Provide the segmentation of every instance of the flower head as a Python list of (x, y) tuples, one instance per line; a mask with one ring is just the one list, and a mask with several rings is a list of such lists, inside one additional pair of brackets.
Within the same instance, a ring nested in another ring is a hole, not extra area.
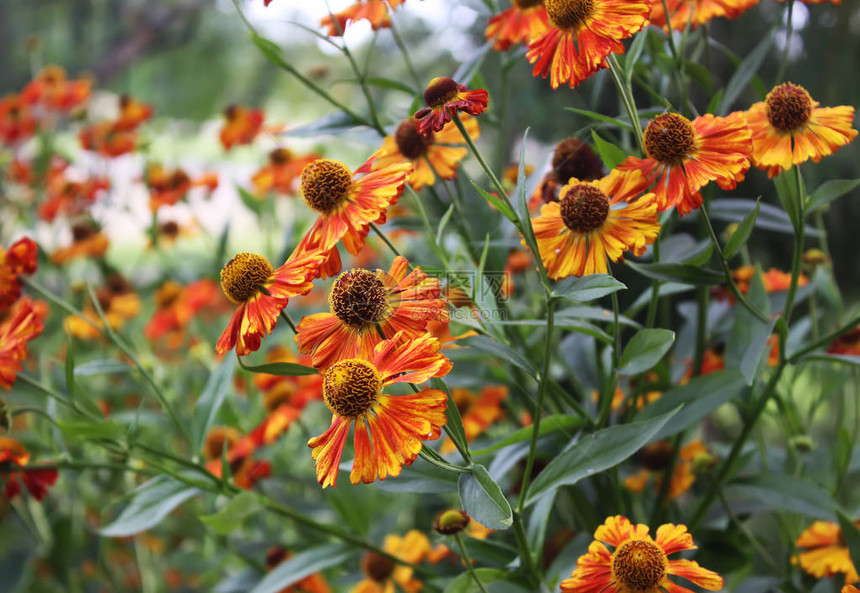
[(131, 130), (135, 129), (143, 122), (149, 120), (152, 116), (152, 106), (138, 101), (129, 95), (124, 94), (119, 97), (120, 114), (115, 123), (115, 128), (119, 130)]
[(384, 387), (401, 382), (421, 383), (431, 378), (445, 376), (452, 365), (439, 351), (440, 343), (428, 334), (409, 340), (399, 331), (393, 338), (378, 343), (369, 356), (338, 361), (323, 373), (323, 394), (325, 403), (333, 415), (331, 426), (325, 433), (308, 441), (316, 466), (317, 477), (323, 487), (335, 485), (341, 457), (351, 426), (355, 423), (355, 459), (350, 477), (352, 483), (367, 482), (399, 475), (402, 467), (414, 461), (422, 447), (422, 441), (437, 439), (446, 421), (445, 413), (447, 396), (441, 390), (429, 389), (412, 395), (392, 396), (381, 393)]
[[(314, 573), (279, 591), (278, 593), (330, 593), (331, 590), (327, 582), (321, 573)], [(271, 571), (292, 556), (290, 552), (280, 547), (271, 547), (266, 554), (266, 565), (267, 571)]]
[(81, 129), (78, 135), (82, 148), (96, 152), (105, 157), (114, 158), (135, 151), (137, 147), (137, 132), (133, 129), (124, 129), (117, 127), (117, 122), (105, 120), (94, 123)]
[(532, 220), (540, 255), (551, 279), (607, 272), (607, 259), (619, 261), (627, 249), (638, 255), (643, 254), (647, 245), (652, 244), (660, 232), (654, 193), (647, 193), (636, 199), (642, 192), (642, 179), (640, 174), (624, 174), (614, 170), (607, 176), (592, 182), (581, 182), (573, 177), (561, 190), (559, 202), (544, 204), (539, 217)]
[(816, 578), (828, 578), (840, 573), (845, 575), (845, 585), (860, 582), (857, 570), (853, 563), (840, 526), (833, 522), (816, 521), (801, 534), (794, 544), (798, 547), (807, 549), (798, 554), (794, 559), (805, 572)]
[[(286, 376), (255, 373), (253, 380), (254, 384), (263, 394), (265, 408), (270, 412), (283, 404), (287, 404), (298, 410), (302, 410), (309, 402), (322, 399), (322, 377), (317, 374), (298, 376)], [(311, 360), (309, 356), (297, 355), (287, 347), (279, 345), (272, 348), (266, 355), (266, 364), (284, 362), (311, 366)]]
[(386, 211), (389, 206), (396, 204), (403, 190), (405, 181), (412, 169), (411, 163), (395, 163), (372, 171), (372, 158), (366, 162), (353, 173), (343, 162), (329, 159), (318, 159), (307, 165), (301, 173), (301, 190), (304, 200), (319, 216), (300, 242), (296, 251), (301, 254), (318, 251), (326, 255), (320, 271), (321, 277), (328, 277), (340, 271), (341, 263), (336, 246), (340, 240), (350, 254), (357, 255), (362, 248), (371, 223), (383, 223), (386, 219)]
[(715, 180), (722, 189), (732, 189), (743, 179), (749, 166), (750, 144), (750, 134), (742, 114), (735, 112), (724, 118), (706, 114), (691, 121), (677, 113), (666, 113), (658, 116), (650, 122), (644, 133), (644, 142), (647, 158), (641, 159), (631, 156), (617, 167), (622, 171), (640, 170), (649, 184), (653, 184), (659, 211), (664, 211), (674, 206), (682, 216), (699, 207), (703, 201), (699, 190), (710, 182)]
[[(97, 301), (109, 326), (116, 331), (140, 312), (140, 299), (126, 279), (118, 273), (110, 273), (102, 286), (95, 291)], [(82, 310), (83, 316), (73, 315), (66, 318), (63, 326), (69, 335), (83, 339), (97, 339), (102, 337), (103, 322), (93, 304), (89, 303)]]
[[(689, 490), (695, 481), (697, 472), (704, 462), (713, 459), (708, 450), (701, 440), (696, 439), (681, 448), (670, 479), (668, 493), (668, 500), (674, 500)], [(639, 451), (639, 460), (643, 467), (638, 473), (628, 477), (624, 483), (627, 488), (636, 492), (642, 492), (647, 482), (651, 476), (656, 474), (655, 485), (657, 492), (661, 490), (663, 477), (672, 457), (673, 447), (668, 441), (662, 440), (648, 444)]]
[(0, 99), (0, 142), (9, 145), (17, 144), (31, 137), (37, 128), (37, 122), (26, 102), (18, 95), (7, 95)]
[[(690, 21), (692, 29), (705, 24), (712, 19), (720, 17), (736, 18), (749, 8), (757, 4), (760, 0), (666, 0), (670, 16), (669, 21), (672, 29), (679, 30), (684, 30)], [(667, 29), (666, 22), (666, 14), (664, 10), (662, 1), (658, 1), (653, 4), (650, 20), (651, 24)]]
[[(453, 146), (464, 143), (463, 137), (453, 122), (447, 122), (439, 133), (431, 131), (425, 135), (418, 131), (419, 121), (411, 117), (400, 123), (395, 133), (384, 138), (382, 147), (371, 157), (373, 169), (378, 169), (392, 164), (411, 163), (413, 167), (412, 173), (407, 178), (407, 182), (417, 191), (428, 185), (435, 183), (436, 174), (445, 179), (455, 178), (458, 164), (467, 154), (466, 146)], [(465, 114), (462, 120), (467, 131), (472, 139), (476, 140), (480, 134), (477, 120)]]
[(0, 470), (0, 487), (2, 487), (2, 498), (8, 501), (12, 499), (20, 493), (20, 484), (23, 484), (36, 500), (42, 500), (46, 495), (49, 487), (56, 482), (59, 473), (54, 469), (28, 469), (22, 466), (28, 465), (30, 458), (30, 453), (21, 443), (14, 439), (0, 435), (0, 469), (12, 464), (21, 468), (15, 471)]
[(225, 122), (219, 134), (220, 141), (227, 151), (236, 145), (250, 144), (263, 129), (264, 112), (260, 109), (252, 109), (239, 105), (232, 104), (225, 108), (224, 113)]
[(545, 176), (533, 195), (531, 206), (538, 203), (559, 202), (559, 191), (572, 177), (582, 181), (593, 181), (604, 176), (604, 166), (600, 158), (588, 144), (574, 137), (560, 141), (555, 147), (551, 161), (551, 170)]
[[(417, 593), (423, 587), (422, 583), (413, 577), (414, 569), (404, 564), (399, 564), (393, 560), (374, 551), (369, 551), (362, 557), (361, 568), (365, 578), (352, 589), (350, 593), (390, 593), (397, 589), (410, 593)], [(416, 530), (411, 530), (403, 537), (391, 534), (385, 537), (383, 547), (384, 551), (408, 564), (416, 564), (429, 558), (432, 552), (430, 542), (426, 535)]]
[(854, 139), (858, 132), (851, 127), (854, 116), (854, 106), (820, 107), (803, 87), (792, 83), (785, 83), (772, 89), (768, 94), (765, 101), (756, 103), (744, 114), (752, 136), (752, 161), (755, 166), (768, 172), (769, 177), (773, 177), (795, 165), (802, 163), (810, 159), (818, 163), (822, 157), (830, 155)]
[(487, 109), (489, 99), (487, 91), (482, 89), (472, 90), (448, 77), (436, 77), (430, 81), (425, 90), (424, 96), (427, 107), (419, 110), (414, 114), (415, 119), (420, 120), (416, 128), (419, 133), (426, 136), (433, 132), (438, 132), (442, 131), (446, 123), (451, 122), (456, 112), (463, 112), (473, 115), (479, 115)]
[(155, 341), (165, 338), (168, 348), (178, 348), (185, 340), (185, 331), (190, 322), (205, 308), (214, 306), (220, 310), (222, 302), (226, 303), (220, 293), (218, 284), (208, 278), (204, 278), (183, 286), (173, 281), (167, 281), (155, 292), (156, 309), (144, 329), (144, 336), (151, 341)]
[(279, 194), (293, 194), (298, 190), (297, 182), (305, 166), (318, 159), (320, 155), (312, 154), (299, 157), (289, 150), (284, 148), (277, 148), (269, 153), (269, 163), (261, 168), (253, 175), (252, 180), (256, 196), (262, 196), (268, 192), (273, 191)]
[(99, 258), (105, 254), (110, 244), (109, 238), (95, 223), (88, 221), (78, 221), (72, 227), (72, 244), (59, 248), (51, 253), (50, 258), (53, 263), (61, 265), (78, 258), (87, 257)]
[(493, 49), (500, 51), (508, 50), (512, 45), (522, 43), (529, 43), (543, 35), (549, 28), (549, 21), (544, 4), (544, 0), (514, 0), (510, 8), (490, 18), (485, 31), (485, 38), (494, 41)]
[(46, 314), (46, 308), (43, 302), (34, 302), (25, 297), (15, 302), (5, 319), (0, 323), (0, 386), (6, 389), (10, 389), (15, 381), (17, 372), (22, 369), (21, 361), (25, 359), (28, 353), (27, 342), (40, 335), (43, 330), (42, 320)]
[(154, 163), (148, 165), (145, 171), (144, 180), (150, 194), (150, 211), (155, 212), (165, 205), (174, 205), (184, 198), (194, 185), (188, 174), (181, 168), (170, 170), (159, 164)]
[[(685, 525), (663, 524), (658, 529), (654, 540), (648, 533), (648, 526), (641, 524), (633, 525), (625, 516), (612, 516), (594, 532), (595, 541), (590, 544), (588, 551), (577, 560), (577, 567), (569, 578), (561, 582), (562, 593), (582, 593), (603, 591), (607, 593), (657, 593), (664, 590), (676, 593), (689, 593), (690, 590), (670, 580), (670, 576), (681, 577), (705, 589), (714, 591), (723, 588), (723, 579), (715, 572), (702, 568), (694, 561), (683, 559), (669, 560), (668, 556), (681, 551), (696, 549), (692, 538)], [(611, 553), (606, 545), (611, 546), (615, 549)]]
[(36, 270), (37, 264), (38, 248), (35, 242), (25, 236), (12, 244), (8, 249), (4, 249), (0, 245), (0, 311), (10, 306), (20, 297), (22, 288), (20, 276), (33, 274)]
[(68, 111), (86, 101), (90, 97), (92, 86), (92, 80), (87, 78), (76, 80), (69, 80), (64, 69), (54, 65), (49, 65), (42, 69), (32, 81), (28, 83), (20, 95), (27, 103), (38, 104), (42, 109), (61, 111)]
[(238, 355), (245, 355), (258, 349), (262, 338), (272, 332), (280, 313), (287, 305), (289, 298), (309, 292), (313, 288), (312, 280), (316, 277), (323, 256), (317, 252), (291, 256), (285, 264), (276, 269), (262, 256), (247, 252), (241, 252), (232, 258), (221, 271), (221, 286), (224, 293), (237, 307), (228, 325), (217, 342), (216, 350), (221, 356), (235, 346)]
[(410, 272), (407, 259), (397, 256), (387, 274), (381, 270), (372, 271), (356, 268), (345, 271), (334, 281), (329, 298), (330, 312), (306, 316), (299, 324), (295, 340), (301, 353), (311, 354), (314, 366), (325, 368), (344, 358), (370, 357), (376, 345), (400, 332), (407, 337), (417, 337), (427, 332), (427, 321), (448, 321), (448, 312), (444, 301), (441, 297), (439, 279), (428, 276), (417, 267)]
[(529, 44), (527, 59), (534, 64), (533, 76), (549, 77), (553, 90), (566, 82), (572, 89), (600, 69), (607, 67), (605, 57), (611, 53), (624, 53), (624, 47), (620, 40), (630, 37), (644, 27), (648, 20), (651, 2), (640, 0), (544, 0), (551, 27), (543, 35)]
[(402, 4), (405, 0), (358, 0), (341, 12), (326, 16), (321, 21), (321, 25), (327, 28), (327, 36), (341, 36), (349, 25), (362, 20), (366, 20), (370, 23), (372, 30), (390, 27), (390, 19), (389, 10), (393, 9)]

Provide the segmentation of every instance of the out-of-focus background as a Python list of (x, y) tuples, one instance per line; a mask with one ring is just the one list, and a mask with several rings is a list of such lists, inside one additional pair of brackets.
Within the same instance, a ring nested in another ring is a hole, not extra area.
[[(254, 46), (232, 0), (2, 0), (0, 8), (0, 95), (19, 91), (44, 64), (60, 64), (74, 77), (92, 75), (97, 89), (129, 94), (155, 108), (147, 154), (161, 161), (193, 168), (226, 167), (225, 159), (248, 173), (261, 165), (277, 139), (226, 155), (216, 140), (223, 108), (232, 103), (264, 107), (267, 122), (283, 122), (290, 128), (313, 121), (333, 110), (272, 64)], [(759, 71), (763, 92), (774, 85), (784, 51), (790, 58), (784, 79), (804, 85), (821, 105), (860, 104), (860, 79), (855, 74), (860, 48), (860, 1), (844, 0), (843, 5), (794, 3), (792, 46), (785, 48), (787, 2), (761, 0), (760, 4), (734, 20), (719, 19), (690, 34), (691, 42), (706, 32), (716, 41), (705, 46), (701, 61), (713, 78), (713, 85), (691, 83), (691, 95), (698, 109), (704, 110), (712, 95), (724, 86), (736, 67), (729, 54), (746, 57), (765, 37), (771, 23), (783, 22)], [(508, 141), (496, 151), (496, 166), (501, 166), (518, 154), (515, 140), (530, 126), (529, 162), (540, 172), (554, 143), (583, 129), (588, 120), (563, 109), (599, 105), (604, 114), (622, 113), (608, 76), (601, 73), (575, 89), (551, 90), (547, 82), (534, 78), (521, 50), (506, 53), (488, 52), (481, 68), (489, 88), (498, 87), (504, 68), (508, 89), (517, 89), (516, 100), (497, 121)], [(392, 14), (394, 22), (424, 82), (437, 75), (450, 75), (484, 45), (483, 32), (489, 12), (482, 0), (409, 0)], [(339, 99), (364, 108), (345, 59), (314, 33), (322, 31), (318, 21), (329, 11), (323, 0), (273, 0), (267, 8), (261, 0), (239, 0), (239, 6), (259, 32), (282, 46), (290, 63)], [(851, 294), (860, 291), (858, 258), (840, 256), (853, 251), (860, 214), (857, 191), (835, 203), (825, 215), (839, 283)], [(374, 33), (364, 21), (350, 27), (344, 39), (360, 61), (371, 64), (371, 76), (408, 81), (408, 75), (389, 30)], [(860, 151), (855, 142), (821, 163), (803, 168), (810, 188), (826, 180), (858, 177)], [(320, 137), (298, 141), (330, 153), (354, 152), (356, 161), (372, 152), (376, 136)], [(750, 241), (755, 256), (764, 266), (788, 267), (790, 236), (770, 234)], [(772, 186), (762, 172), (752, 170), (740, 196), (775, 202)], [(380, 108), (392, 126), (415, 106), (408, 96), (386, 93)], [(737, 100), (734, 109), (744, 109), (761, 98), (751, 91)], [(336, 12), (350, 4), (349, 0), (330, 0), (328, 7)], [(488, 148), (498, 131), (483, 123)], [(700, 67), (687, 73), (693, 82), (704, 78)], [(209, 212), (214, 224), (230, 215)], [(642, 105), (654, 100), (643, 94)]]

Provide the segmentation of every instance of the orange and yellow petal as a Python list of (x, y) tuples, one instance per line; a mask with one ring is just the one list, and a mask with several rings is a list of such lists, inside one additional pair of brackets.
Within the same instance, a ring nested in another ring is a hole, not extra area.
[(545, 7), (541, 4), (537, 6), (526, 8), (520, 8), (515, 3), (512, 7), (490, 18), (485, 31), (486, 40), (494, 41), (493, 49), (500, 51), (508, 50), (512, 45), (522, 43), (529, 43), (544, 34), (550, 26)]
[(634, 538), (639, 539), (647, 537), (649, 529), (647, 525), (641, 524), (632, 524), (628, 518), (619, 515), (609, 517), (605, 520), (604, 524), (598, 527), (594, 534), (595, 540), (601, 541), (614, 547), (617, 547), (626, 541)]
[[(754, 5), (758, 4), (759, 0), (668, 0), (667, 4), (669, 11), (671, 28), (677, 30), (684, 30), (689, 22), (694, 30), (698, 25), (703, 25), (712, 19), (720, 17), (735, 18)], [(653, 2), (650, 21), (653, 25), (666, 28), (666, 16), (662, 2)]]
[(576, 568), (570, 578), (563, 580), (560, 584), (561, 590), (566, 593), (599, 593), (612, 591), (617, 593), (617, 588), (612, 584), (611, 561), (611, 554), (603, 544), (598, 541), (594, 541), (589, 545), (588, 552), (578, 558)]
[(387, 385), (402, 382), (421, 383), (433, 377), (441, 377), (446, 375), (453, 365), (440, 351), (441, 345), (437, 339), (428, 333), (414, 339), (406, 339), (400, 331), (395, 336), (378, 344), (374, 349), (371, 361), (380, 373), (383, 385)]
[(317, 478), (323, 488), (336, 485), (337, 475), (340, 462), (352, 422), (352, 420), (333, 416), (331, 425), (327, 431), (319, 436), (309, 439), (308, 445), (312, 450), (311, 454), (316, 463), (316, 472)]
[(40, 305), (25, 297), (17, 301), (13, 306), (6, 320), (0, 323), (0, 386), (10, 390), (15, 380), (17, 372), (22, 369), (21, 361), (28, 355), (27, 343), (39, 335), (43, 330), (42, 317)]

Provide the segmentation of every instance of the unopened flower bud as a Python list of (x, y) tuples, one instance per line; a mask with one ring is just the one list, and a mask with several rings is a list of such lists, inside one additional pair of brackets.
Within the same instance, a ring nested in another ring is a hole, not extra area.
[(450, 509), (440, 513), (436, 518), (433, 525), (434, 530), (443, 535), (452, 535), (462, 531), (469, 525), (470, 519), (468, 514), (461, 510), (454, 509)]

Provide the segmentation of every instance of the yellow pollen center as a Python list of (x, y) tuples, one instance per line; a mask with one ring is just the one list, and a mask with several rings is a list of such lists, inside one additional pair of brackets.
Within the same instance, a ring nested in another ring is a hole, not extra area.
[(382, 582), (391, 576), (396, 566), (394, 561), (376, 552), (371, 551), (366, 553), (362, 560), (361, 565), (363, 572), (372, 580), (378, 583)]
[(433, 144), (434, 134), (431, 129), (426, 136), (418, 133), (418, 119), (410, 118), (401, 123), (398, 127), (394, 136), (397, 147), (401, 154), (408, 159), (414, 160), (427, 153), (428, 148)]
[(273, 272), (271, 264), (262, 256), (247, 252), (241, 252), (228, 262), (221, 271), (220, 277), (222, 290), (231, 302), (237, 304), (246, 302), (259, 292), (262, 286), (266, 283)]
[(359, 359), (347, 359), (337, 363), (325, 371), (323, 378), (323, 394), (325, 403), (332, 413), (343, 418), (354, 418), (366, 412), (376, 400), (381, 388), (381, 378), (374, 365)]
[(347, 197), (352, 186), (353, 178), (351, 171), (345, 164), (339, 161), (330, 159), (318, 159), (306, 165), (301, 174), (301, 191), (304, 199), (309, 206), (321, 213), (328, 213), (338, 204)]
[(436, 77), (430, 81), (425, 90), (425, 102), (429, 108), (439, 107), (456, 97), (460, 91), (459, 86), (454, 80), (448, 77)]
[(664, 163), (676, 163), (690, 152), (695, 145), (696, 137), (690, 120), (678, 114), (672, 113), (667, 113), (658, 116), (650, 122), (644, 133), (644, 143), (646, 152), (649, 157)]
[(611, 562), (611, 571), (614, 581), (633, 591), (651, 591), (656, 589), (664, 580), (667, 574), (668, 560), (664, 551), (654, 542), (648, 539), (634, 539), (625, 542), (618, 547), (612, 555)]
[(561, 217), (564, 223), (570, 230), (580, 233), (588, 233), (600, 227), (606, 220), (610, 210), (608, 198), (602, 191), (593, 185), (583, 184), (575, 184), (562, 191), (560, 199), (560, 207)]
[(386, 288), (383, 283), (373, 272), (358, 267), (344, 272), (335, 280), (329, 298), (329, 303), (332, 311), (340, 321), (353, 327), (360, 328), (382, 321), (390, 314)]
[(514, 0), (514, 4), (521, 9), (526, 9), (535, 7), (543, 4), (543, 0)]
[(812, 113), (813, 103), (811, 96), (803, 87), (788, 82), (773, 89), (766, 97), (766, 114), (769, 121), (775, 128), (784, 131), (792, 131), (803, 127), (809, 120)]
[(548, 15), (551, 21), (557, 28), (567, 30), (578, 29), (592, 14), (594, 10), (594, 0), (545, 0), (545, 4)]

